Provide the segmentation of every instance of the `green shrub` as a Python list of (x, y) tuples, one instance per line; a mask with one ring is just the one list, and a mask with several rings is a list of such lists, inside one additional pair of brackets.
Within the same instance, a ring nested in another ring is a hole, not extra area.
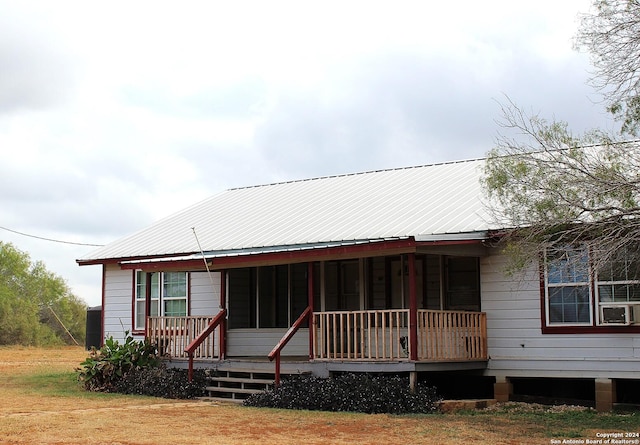
[(247, 406), (330, 411), (347, 411), (351, 412), (400, 414), (405, 413), (431, 413), (437, 411), (437, 403), (440, 399), (435, 388), (419, 385), (414, 392), (410, 391), (408, 377), (347, 373), (324, 379), (311, 376), (295, 376), (284, 379), (278, 387), (274, 387), (262, 393), (251, 396), (243, 403)]
[(157, 355), (157, 347), (148, 340), (136, 341), (126, 332), (125, 342), (121, 344), (110, 336), (105, 342), (104, 346), (99, 349), (92, 348), (87, 359), (81, 363), (82, 368), (78, 368), (78, 379), (88, 391), (113, 391), (115, 384), (133, 370), (149, 367), (159, 366), (160, 361)]
[(206, 377), (205, 371), (201, 369), (195, 369), (192, 382), (188, 382), (188, 371), (184, 369), (168, 368), (163, 364), (157, 367), (145, 367), (134, 369), (115, 382), (112, 389), (115, 392), (126, 394), (133, 394), (176, 399), (189, 399), (205, 395)]

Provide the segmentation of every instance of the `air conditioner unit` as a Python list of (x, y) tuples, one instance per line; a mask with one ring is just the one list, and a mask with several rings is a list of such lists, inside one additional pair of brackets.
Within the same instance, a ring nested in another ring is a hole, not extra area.
[(634, 311), (632, 305), (617, 305), (615, 306), (605, 306), (601, 307), (601, 324), (612, 325), (629, 325), (634, 323)]

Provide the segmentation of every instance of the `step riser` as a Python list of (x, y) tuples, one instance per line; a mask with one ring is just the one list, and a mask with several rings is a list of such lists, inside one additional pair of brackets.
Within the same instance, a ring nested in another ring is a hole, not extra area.
[[(240, 402), (253, 394), (262, 392), (270, 388), (275, 383), (275, 374), (261, 370), (256, 370), (236, 368), (237, 369), (226, 369), (217, 371), (219, 375), (213, 376), (207, 379), (210, 385), (205, 388), (209, 398), (219, 400), (225, 400), (233, 402)], [(282, 373), (283, 376), (288, 375), (298, 375), (301, 373), (296, 372), (294, 373)]]

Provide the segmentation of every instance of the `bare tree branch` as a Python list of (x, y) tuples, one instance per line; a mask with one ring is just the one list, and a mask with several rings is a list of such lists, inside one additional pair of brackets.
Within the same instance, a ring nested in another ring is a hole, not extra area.
[(483, 183), (496, 223), (510, 229), (502, 239), (512, 254), (514, 265), (522, 266), (538, 257), (539, 252), (550, 246), (589, 242), (603, 262), (621, 249), (637, 249), (640, 241), (640, 143), (636, 141), (618, 141), (613, 137), (597, 130), (580, 137), (573, 136), (564, 122), (548, 122), (536, 115), (529, 116), (510, 101), (503, 109), (503, 120), (498, 124), (503, 128), (527, 137), (523, 142), (502, 135), (498, 136), (495, 148), (489, 154), (486, 162)]
[(623, 122), (623, 132), (637, 136), (640, 119), (640, 0), (593, 0), (594, 13), (582, 15), (580, 29), (575, 40), (576, 47), (587, 50), (590, 54), (594, 70), (590, 83), (602, 93), (609, 104), (608, 109)]

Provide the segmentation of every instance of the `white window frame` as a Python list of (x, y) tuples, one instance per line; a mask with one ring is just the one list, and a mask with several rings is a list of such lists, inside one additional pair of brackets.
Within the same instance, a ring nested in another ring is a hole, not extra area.
[[(171, 316), (187, 316), (189, 313), (189, 277), (187, 272), (154, 272), (152, 275), (152, 284), (154, 280), (153, 276), (158, 277), (156, 286), (152, 285), (151, 304), (151, 316), (166, 316), (166, 302), (185, 300), (185, 314)], [(134, 274), (134, 290), (133, 331), (144, 331), (147, 314), (139, 320), (140, 310), (146, 310), (146, 272), (137, 269)], [(184, 295), (168, 295), (167, 284), (169, 284), (168, 278), (177, 273), (184, 274)]]
[[(596, 312), (597, 322), (598, 326), (607, 326), (607, 323), (603, 323), (602, 316), (602, 308), (605, 307), (627, 306), (635, 307), (640, 306), (640, 300), (630, 300), (627, 296), (627, 300), (615, 300), (613, 295), (611, 300), (603, 301), (601, 293), (601, 286), (637, 285), (640, 286), (640, 279), (628, 279), (629, 276), (624, 277), (627, 279), (615, 279), (610, 280), (600, 279), (600, 274), (597, 275), (595, 282), (596, 298), (598, 310)], [(626, 268), (629, 262), (629, 258), (625, 255), (621, 256)], [(638, 323), (640, 320), (636, 320), (635, 323)]]
[[(545, 318), (546, 326), (551, 327), (591, 326), (593, 326), (593, 299), (592, 282), (591, 277), (593, 276), (590, 264), (589, 252), (585, 246), (577, 246), (573, 247), (569, 247), (561, 250), (568, 253), (575, 252), (579, 255), (585, 255), (586, 270), (581, 273), (575, 273), (575, 267), (569, 271), (565, 270), (572, 278), (565, 281), (560, 281), (550, 280), (550, 266), (549, 251), (545, 251), (544, 266)], [(582, 287), (586, 289), (588, 293), (588, 300), (589, 306), (588, 311), (590, 320), (582, 322), (551, 322), (551, 301), (550, 289), (569, 288), (569, 287), (578, 288)], [(560, 251), (560, 249), (552, 249), (555, 251)], [(561, 269), (559, 272), (564, 275)], [(583, 280), (579, 280), (578, 278), (583, 278)], [(578, 276), (583, 274), (583, 277)]]

